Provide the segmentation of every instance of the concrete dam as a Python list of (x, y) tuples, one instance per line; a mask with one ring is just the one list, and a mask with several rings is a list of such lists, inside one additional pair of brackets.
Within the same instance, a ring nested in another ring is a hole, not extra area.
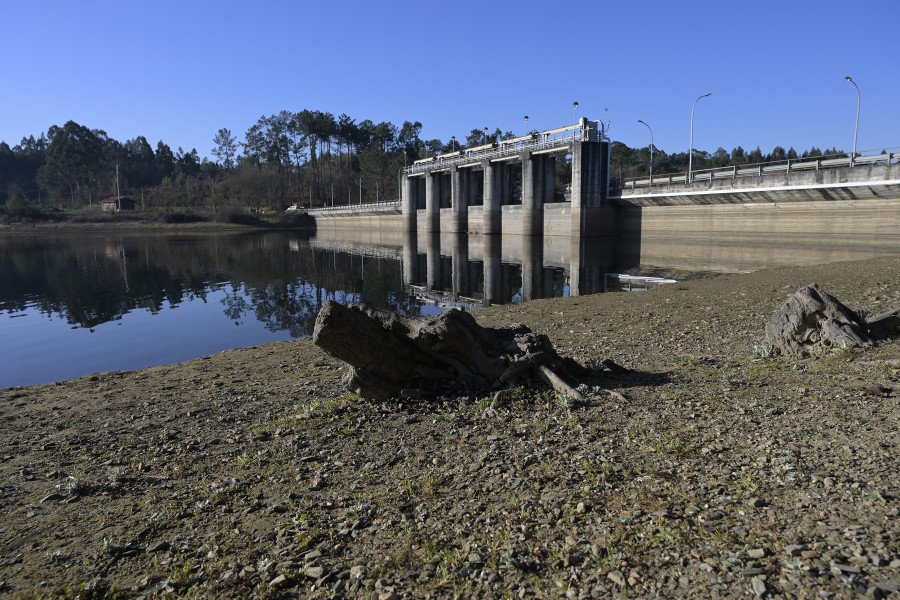
[[(843, 158), (794, 160), (776, 164), (701, 170), (686, 174), (610, 182), (610, 141), (601, 122), (584, 119), (573, 125), (420, 160), (402, 171), (401, 199), (394, 202), (311, 210), (320, 237), (434, 251), (435, 241), (446, 235), (533, 236), (542, 238), (540, 254), (574, 266), (585, 262), (586, 239), (613, 237), (622, 240), (631, 261), (641, 264), (667, 264), (686, 269), (735, 264), (736, 257), (747, 248), (758, 247), (767, 256), (759, 267), (797, 257), (799, 264), (810, 264), (823, 245), (833, 248), (828, 260), (852, 259), (867, 254), (872, 247), (882, 247), (889, 252), (900, 251), (900, 152)], [(568, 183), (562, 191), (553, 185), (560, 167), (568, 168)], [(771, 249), (773, 239), (790, 240), (796, 244)], [(815, 252), (795, 249), (797, 244), (818, 248)]]

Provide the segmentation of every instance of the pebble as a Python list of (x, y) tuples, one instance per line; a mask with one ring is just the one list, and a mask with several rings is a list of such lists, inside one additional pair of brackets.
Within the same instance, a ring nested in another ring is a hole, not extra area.
[(766, 550), (763, 548), (752, 548), (747, 551), (748, 557), (752, 559), (760, 559), (766, 557)]
[(758, 597), (762, 597), (767, 594), (768, 590), (768, 584), (762, 579), (758, 577), (754, 577), (751, 581), (751, 587), (754, 594)]
[(283, 574), (276, 577), (269, 582), (269, 587), (276, 590), (283, 589), (293, 586), (293, 580)]
[(607, 578), (621, 588), (625, 588), (626, 584), (625, 578), (621, 571), (617, 570), (613, 570), (607, 574)]
[(319, 579), (323, 576), (325, 571), (323, 567), (319, 566), (307, 567), (304, 572), (304, 576), (310, 579)]
[(153, 553), (170, 550), (171, 545), (168, 541), (163, 540), (155, 542), (147, 547), (147, 551)]
[(366, 571), (365, 566), (361, 565), (355, 565), (350, 568), (350, 574), (353, 579), (361, 579), (365, 575)]

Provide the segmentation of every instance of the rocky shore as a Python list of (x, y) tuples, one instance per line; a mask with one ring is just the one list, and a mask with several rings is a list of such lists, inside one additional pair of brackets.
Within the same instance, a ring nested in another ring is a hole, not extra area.
[[(765, 322), (796, 289), (815, 282), (850, 308), (874, 314), (900, 305), (900, 258), (884, 258), (816, 267), (788, 268), (671, 284), (646, 292), (545, 300), (473, 313), (483, 326), (521, 322), (549, 336), (559, 352), (597, 369), (586, 385), (587, 403), (523, 389), (510, 393), (503, 405), (489, 409), (490, 399), (449, 395), (438, 402), (366, 403), (341, 389), (342, 365), (303, 340), (230, 351), (193, 361), (135, 372), (106, 373), (43, 386), (0, 390), (0, 595), (12, 598), (656, 598), (899, 598), (900, 570), (900, 348), (892, 341), (861, 350), (838, 349), (800, 363), (768, 355), (762, 341)], [(604, 357), (630, 369), (617, 375), (598, 367)]]

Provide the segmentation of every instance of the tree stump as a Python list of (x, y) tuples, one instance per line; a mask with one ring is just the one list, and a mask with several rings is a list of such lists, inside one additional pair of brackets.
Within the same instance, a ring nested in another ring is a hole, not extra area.
[(584, 370), (575, 360), (558, 356), (546, 335), (535, 333), (522, 324), (496, 329), (481, 327), (469, 313), (459, 310), (449, 310), (432, 317), (405, 317), (392, 312), (360, 304), (342, 305), (329, 299), (317, 316), (312, 341), (329, 354), (351, 365), (352, 369), (344, 382), (362, 397), (374, 399), (394, 398), (413, 390), (436, 394), (441, 389), (452, 389), (459, 393), (480, 392), (523, 383), (532, 385), (536, 378), (553, 388), (579, 400), (583, 399), (577, 391), (570, 370)]
[(766, 325), (766, 341), (787, 357), (804, 358), (819, 354), (831, 347), (860, 347), (871, 342), (863, 328), (863, 324), (858, 315), (850, 310), (836, 299), (819, 288), (818, 284), (811, 284), (797, 291), (773, 316)]

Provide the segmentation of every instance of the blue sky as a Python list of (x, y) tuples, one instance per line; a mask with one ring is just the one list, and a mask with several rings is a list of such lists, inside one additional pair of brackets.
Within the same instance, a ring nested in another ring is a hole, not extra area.
[(441, 2), (256, 1), (52, 2), (6, 2), (0, 22), (1, 139), (12, 145), (70, 119), (123, 141), (143, 134), (155, 148), (157, 140), (211, 157), (212, 139), (218, 129), (228, 128), (240, 139), (257, 118), (286, 110), (316, 109), (376, 121), (420, 120), (423, 138), (464, 139), (472, 127), (524, 131), (523, 115), (529, 115), (528, 128), (547, 129), (574, 122), (573, 101), (579, 101), (578, 116), (609, 119), (611, 137), (635, 148), (649, 144), (649, 132), (639, 118), (651, 125), (656, 146), (668, 152), (684, 152), (689, 146), (691, 107), (700, 94), (713, 93), (696, 104), (693, 147), (712, 152), (718, 147), (771, 150), (774, 146), (852, 149), (857, 103), (856, 89), (843, 77), (850, 74), (862, 92), (858, 150), (900, 147), (900, 55), (897, 47), (900, 1), (869, 3), (823, 0), (812, 2), (599, 1)]

